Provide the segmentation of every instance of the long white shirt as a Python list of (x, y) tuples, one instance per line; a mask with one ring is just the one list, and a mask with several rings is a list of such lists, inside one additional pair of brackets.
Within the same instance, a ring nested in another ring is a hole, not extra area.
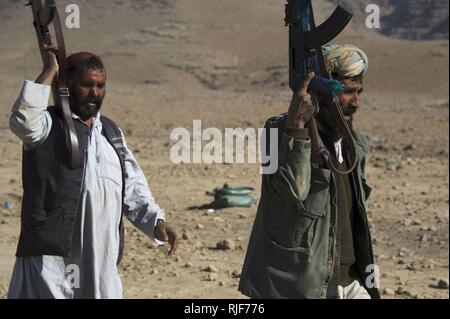
[[(82, 189), (72, 245), (71, 257), (47, 256), (17, 257), (7, 298), (122, 298), (122, 286), (116, 264), (119, 252), (119, 227), (122, 205), (122, 173), (119, 159), (114, 149), (101, 133), (102, 127), (99, 113), (94, 119), (86, 151)], [(46, 109), (51, 87), (26, 81), (13, 109), (10, 119), (10, 129), (22, 140), (25, 149), (31, 149), (39, 146), (48, 136), (52, 126), (52, 118)], [(132, 153), (127, 147), (122, 133), (126, 153), (125, 160), (125, 216), (139, 229), (153, 239), (153, 232), (157, 219), (165, 219), (164, 213), (154, 200), (143, 172)], [(74, 120), (81, 121), (74, 113)]]

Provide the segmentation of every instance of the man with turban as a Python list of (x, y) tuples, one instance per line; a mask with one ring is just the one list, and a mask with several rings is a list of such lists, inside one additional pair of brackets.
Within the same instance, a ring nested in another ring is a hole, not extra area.
[(367, 137), (355, 131), (352, 126), (353, 116), (360, 106), (360, 96), (363, 90), (363, 76), (368, 68), (368, 59), (365, 53), (357, 47), (349, 45), (328, 45), (323, 48), (327, 71), (345, 86), (339, 98), (340, 106), (353, 136), (357, 153), (357, 166), (350, 175), (335, 174), (323, 163), (311, 160), (311, 142), (307, 124), (315, 115), (320, 137), (341, 170), (347, 170), (350, 164), (348, 149), (333, 112), (325, 105), (323, 96), (310, 96), (307, 88), (314, 74), (310, 74), (300, 90), (293, 96), (288, 113), (269, 119), (266, 123), (266, 129), (277, 128), (279, 137), (278, 170), (273, 174), (263, 175), (261, 197), (241, 275), (239, 291), (252, 298), (307, 298), (362, 299), (379, 298), (378, 285), (378, 270), (374, 262), (369, 228), (364, 204), (371, 191), (364, 178), (365, 156), (369, 149)]
[(55, 107), (47, 107), (51, 86), (59, 70), (53, 47), (47, 47), (44, 53), (44, 69), (35, 82), (26, 81), (10, 115), (10, 130), (23, 141), (23, 195), (21, 217), (21, 232), (16, 254), (16, 260), (8, 294), (8, 298), (122, 298), (122, 286), (117, 267), (122, 256), (124, 244), (124, 214), (133, 225), (160, 244), (168, 241), (170, 245), (169, 255), (174, 253), (180, 240), (174, 229), (166, 223), (164, 211), (155, 202), (143, 172), (131, 151), (127, 146), (122, 130), (110, 119), (99, 113), (106, 91), (106, 70), (101, 58), (91, 53), (81, 52), (68, 57), (68, 82), (72, 115), (79, 143), (82, 167), (77, 169), (71, 169), (67, 131), (61, 115)]

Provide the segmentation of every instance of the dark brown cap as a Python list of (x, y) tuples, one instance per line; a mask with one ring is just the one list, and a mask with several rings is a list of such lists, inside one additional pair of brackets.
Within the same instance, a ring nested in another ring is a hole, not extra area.
[(98, 56), (92, 53), (88, 52), (79, 52), (69, 56), (67, 59), (67, 69), (71, 69), (76, 67), (83, 63), (84, 62), (93, 59), (95, 60), (104, 67), (102, 59)]

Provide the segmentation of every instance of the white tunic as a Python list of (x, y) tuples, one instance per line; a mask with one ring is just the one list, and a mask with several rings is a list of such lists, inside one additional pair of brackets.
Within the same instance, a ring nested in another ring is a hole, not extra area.
[[(122, 298), (122, 286), (116, 264), (119, 251), (119, 227), (122, 204), (122, 175), (120, 161), (114, 149), (102, 134), (102, 124), (99, 113), (94, 120), (87, 146), (82, 187), (72, 246), (71, 256), (67, 258), (56, 256), (17, 257), (7, 298)], [(37, 147), (48, 137), (52, 124), (51, 116), (46, 110), (51, 87), (26, 81), (18, 99), (13, 107), (10, 119), (10, 129), (23, 141), (25, 150)], [(125, 216), (138, 228), (151, 238), (157, 219), (165, 219), (164, 213), (156, 203), (149, 189), (147, 181), (132, 152), (127, 148), (124, 136), (122, 135), (126, 152), (125, 161)], [(74, 120), (81, 120), (73, 113)]]

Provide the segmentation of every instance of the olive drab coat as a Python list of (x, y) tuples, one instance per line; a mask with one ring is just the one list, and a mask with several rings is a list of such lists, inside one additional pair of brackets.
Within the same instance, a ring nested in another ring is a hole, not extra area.
[[(336, 191), (333, 174), (326, 166), (311, 162), (311, 143), (306, 129), (285, 128), (286, 115), (268, 119), (266, 126), (266, 134), (270, 134), (268, 128), (278, 128), (279, 141), (278, 170), (273, 174), (263, 175), (261, 197), (250, 239), (239, 284), (239, 291), (252, 298), (329, 298), (329, 292), (334, 291), (337, 297), (337, 283), (329, 282), (332, 276), (338, 243)], [(350, 178), (356, 189), (355, 217), (353, 230), (358, 273), (363, 280), (362, 284), (373, 298), (379, 298), (379, 291), (373, 287), (373, 266), (374, 262), (369, 229), (364, 204), (372, 190), (367, 186), (364, 176), (365, 156), (369, 149), (367, 137), (353, 131), (358, 163)], [(368, 288), (366, 282), (372, 283)]]

